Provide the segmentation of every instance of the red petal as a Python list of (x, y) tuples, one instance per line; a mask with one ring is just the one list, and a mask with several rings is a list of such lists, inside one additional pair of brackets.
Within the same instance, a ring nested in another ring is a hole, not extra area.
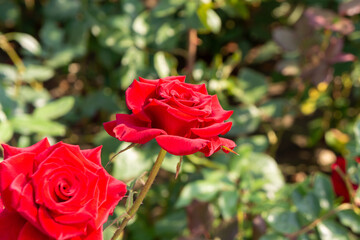
[(126, 103), (129, 109), (131, 110), (140, 111), (149, 98), (154, 98), (156, 94), (156, 85), (140, 82), (139, 82), (135, 80), (134, 81), (126, 91), (125, 95), (126, 97)]
[[(209, 144), (201, 150), (205, 155), (207, 157), (211, 156), (214, 153), (222, 149), (222, 146), (225, 146), (231, 149), (232, 149), (237, 145), (231, 140), (227, 139), (218, 137), (215, 137), (210, 139), (211, 140)], [(228, 151), (224, 150), (222, 151), (226, 152)]]
[(33, 239), (40, 240), (51, 240), (54, 238), (49, 238), (51, 237), (45, 235), (31, 224), (27, 222), (22, 229), (17, 240), (35, 240)]
[(93, 149), (81, 150), (81, 152), (85, 158), (91, 161), (97, 165), (102, 166), (101, 163), (101, 152), (102, 146), (99, 146)]
[(54, 238), (59, 239), (65, 239), (74, 237), (86, 234), (86, 228), (87, 223), (83, 224), (73, 224), (69, 225), (59, 224), (52, 219), (52, 217), (48, 214), (47, 210), (40, 206), (39, 209), (39, 220), (42, 227), (47, 234)]
[(127, 189), (126, 184), (116, 179), (110, 175), (104, 170), (105, 175), (107, 175), (109, 182), (107, 186), (107, 192), (106, 201), (101, 204), (98, 209), (98, 216), (96, 220), (95, 221), (95, 227), (97, 228), (101, 226), (106, 222), (109, 215), (110, 214), (112, 214), (115, 208), (118, 203), (125, 195), (127, 191)]
[(216, 122), (222, 122), (226, 120), (232, 115), (233, 111), (226, 111), (222, 108), (216, 95), (213, 95), (212, 98), (212, 114), (207, 117), (207, 119), (210, 119)]
[(33, 145), (25, 148), (19, 148), (10, 146), (6, 144), (2, 144), (2, 146), (4, 150), (4, 160), (5, 160), (10, 157), (18, 154), (24, 152), (29, 152), (33, 153), (38, 154), (44, 151), (48, 148), (50, 147), (50, 145), (46, 137), (44, 139)]
[(151, 140), (157, 136), (161, 134), (167, 134), (164, 130), (148, 127), (149, 123), (144, 122), (139, 120), (133, 115), (117, 114), (117, 126), (112, 130), (115, 134), (116, 138), (117, 138), (121, 141), (123, 141), (143, 144)]
[(192, 132), (200, 137), (209, 138), (216, 136), (217, 136), (220, 134), (224, 135), (225, 134), (231, 129), (232, 123), (233, 122), (227, 122), (225, 123), (217, 123), (207, 127), (201, 128), (192, 128), (191, 130)]
[[(85, 240), (103, 240), (103, 231), (101, 226), (98, 230), (88, 230), (88, 234), (85, 236), (78, 239)], [(72, 239), (70, 240), (74, 240), (76, 239)]]
[(34, 154), (32, 153), (24, 152), (9, 158), (6, 160), (0, 163), (0, 192), (2, 192), (2, 197), (4, 201), (5, 206), (9, 207), (10, 206), (6, 199), (11, 197), (4, 192), (9, 190), (8, 189), (8, 188), (16, 177), (19, 175), (30, 176), (33, 172), (34, 158)]
[(117, 121), (115, 120), (113, 121), (111, 121), (103, 123), (103, 125), (105, 130), (110, 136), (115, 137), (116, 137), (114, 131), (113, 131), (114, 129), (117, 125)]
[(163, 135), (156, 137), (156, 140), (160, 146), (161, 147), (165, 150), (171, 154), (176, 155), (189, 155), (195, 153), (199, 151), (206, 146), (209, 142), (208, 140), (202, 139), (191, 139), (177, 136), (169, 135)]
[(150, 79), (146, 79), (141, 77), (139, 77), (139, 82), (146, 83), (148, 84), (157, 85), (157, 84), (159, 81), (159, 79), (153, 79), (155, 80)]
[(0, 213), (0, 239), (3, 240), (16, 240), (21, 230), (26, 223), (26, 220), (17, 213), (6, 209)]

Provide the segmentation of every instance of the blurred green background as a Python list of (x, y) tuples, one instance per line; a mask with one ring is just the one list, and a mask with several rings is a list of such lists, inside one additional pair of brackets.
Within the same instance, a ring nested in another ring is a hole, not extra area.
[[(313, 1), (287, 0), (108, 0), (0, 0), (0, 142), (22, 147), (32, 144), (46, 136), (54, 143), (59, 140), (86, 148), (103, 145), (102, 160), (104, 166), (114, 154), (128, 145), (108, 136), (102, 128), (102, 123), (114, 119), (116, 113), (127, 113), (124, 92), (135, 78), (141, 77), (153, 79), (173, 75), (186, 75), (186, 81), (195, 84), (206, 83), (210, 94), (217, 94), (224, 109), (233, 110), (233, 129), (225, 136), (236, 141), (238, 155), (218, 153), (208, 159), (199, 154), (185, 156), (178, 180), (174, 178), (178, 157), (167, 155), (163, 168), (137, 216), (125, 233), (124, 239), (177, 239), (186, 240), (209, 239), (259, 239), (263, 240), (284, 239), (360, 239), (359, 214), (352, 210), (336, 211), (341, 201), (334, 195), (328, 175), (337, 155), (348, 157), (348, 175), (355, 184), (360, 183), (360, 171), (353, 158), (360, 155), (360, 63), (357, 58), (360, 54), (360, 0), (330, 0)], [(149, 170), (159, 150), (155, 142), (119, 154), (107, 170), (115, 177), (129, 183)], [(106, 226), (125, 211), (121, 202)], [(117, 226), (113, 225), (105, 229), (105, 239), (109, 239)], [(319, 223), (306, 232), (297, 232), (318, 219)], [(141, 187), (143, 177), (139, 177), (133, 191)]]

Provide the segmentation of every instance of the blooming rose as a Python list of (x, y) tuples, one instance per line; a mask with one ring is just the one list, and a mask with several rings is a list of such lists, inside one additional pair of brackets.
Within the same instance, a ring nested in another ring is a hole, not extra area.
[(230, 130), (232, 122), (223, 122), (231, 116), (233, 111), (225, 111), (220, 105), (216, 95), (208, 95), (205, 84), (197, 85), (185, 83), (185, 76), (173, 76), (154, 80), (150, 80), (139, 77), (139, 81), (134, 80), (131, 86), (126, 90), (126, 104), (133, 114), (116, 114), (116, 120), (104, 123), (105, 130), (112, 136), (122, 141), (137, 143), (143, 144), (155, 138), (159, 145), (168, 152), (175, 155), (185, 155), (192, 154), (199, 151), (209, 156), (223, 147), (228, 147), (223, 151), (227, 152), (227, 148), (232, 149), (236, 146), (233, 141), (217, 136), (226, 133)]
[(0, 214), (0, 240), (20, 240), (34, 239), (38, 240), (65, 239), (78, 240), (82, 239), (91, 240), (102, 240), (102, 226), (126, 192), (126, 185), (108, 174), (101, 165), (100, 160), (101, 147), (82, 151), (78, 146), (66, 144), (60, 142), (50, 147), (47, 138), (32, 146), (25, 148), (16, 148), (4, 144), (4, 161), (0, 163), (0, 193), (5, 208)]
[[(339, 196), (343, 197), (343, 202), (349, 202), (350, 200), (349, 192), (343, 179), (340, 175), (336, 170), (336, 168), (339, 168), (345, 175), (346, 171), (346, 161), (343, 157), (338, 157), (336, 161), (332, 166), (332, 172), (331, 179), (335, 194)], [(355, 191), (359, 187), (355, 184), (351, 183), (352, 186)], [(357, 162), (360, 162), (360, 158), (357, 158)]]

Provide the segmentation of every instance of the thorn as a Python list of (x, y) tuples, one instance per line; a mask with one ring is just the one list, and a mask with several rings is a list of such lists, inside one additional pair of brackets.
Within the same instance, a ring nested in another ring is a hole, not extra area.
[(178, 176), (181, 168), (183, 157), (184, 156), (180, 156), (180, 159), (176, 167), (176, 173), (175, 178), (176, 180)]
[(221, 147), (227, 151), (231, 152), (237, 155), (240, 155), (238, 153), (229, 148), (225, 146), (223, 146)]

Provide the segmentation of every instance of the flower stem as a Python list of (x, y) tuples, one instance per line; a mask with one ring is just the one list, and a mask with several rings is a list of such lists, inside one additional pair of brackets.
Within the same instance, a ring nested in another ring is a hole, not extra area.
[(158, 173), (163, 161), (166, 154), (166, 151), (163, 149), (161, 149), (153, 166), (150, 172), (147, 180), (139, 195), (137, 197), (134, 203), (127, 213), (128, 216), (125, 217), (111, 239), (111, 240), (115, 240), (119, 238), (120, 235), (123, 231), (130, 219), (134, 218), (133, 217), (136, 213), (143, 201), (146, 195), (154, 181)]

